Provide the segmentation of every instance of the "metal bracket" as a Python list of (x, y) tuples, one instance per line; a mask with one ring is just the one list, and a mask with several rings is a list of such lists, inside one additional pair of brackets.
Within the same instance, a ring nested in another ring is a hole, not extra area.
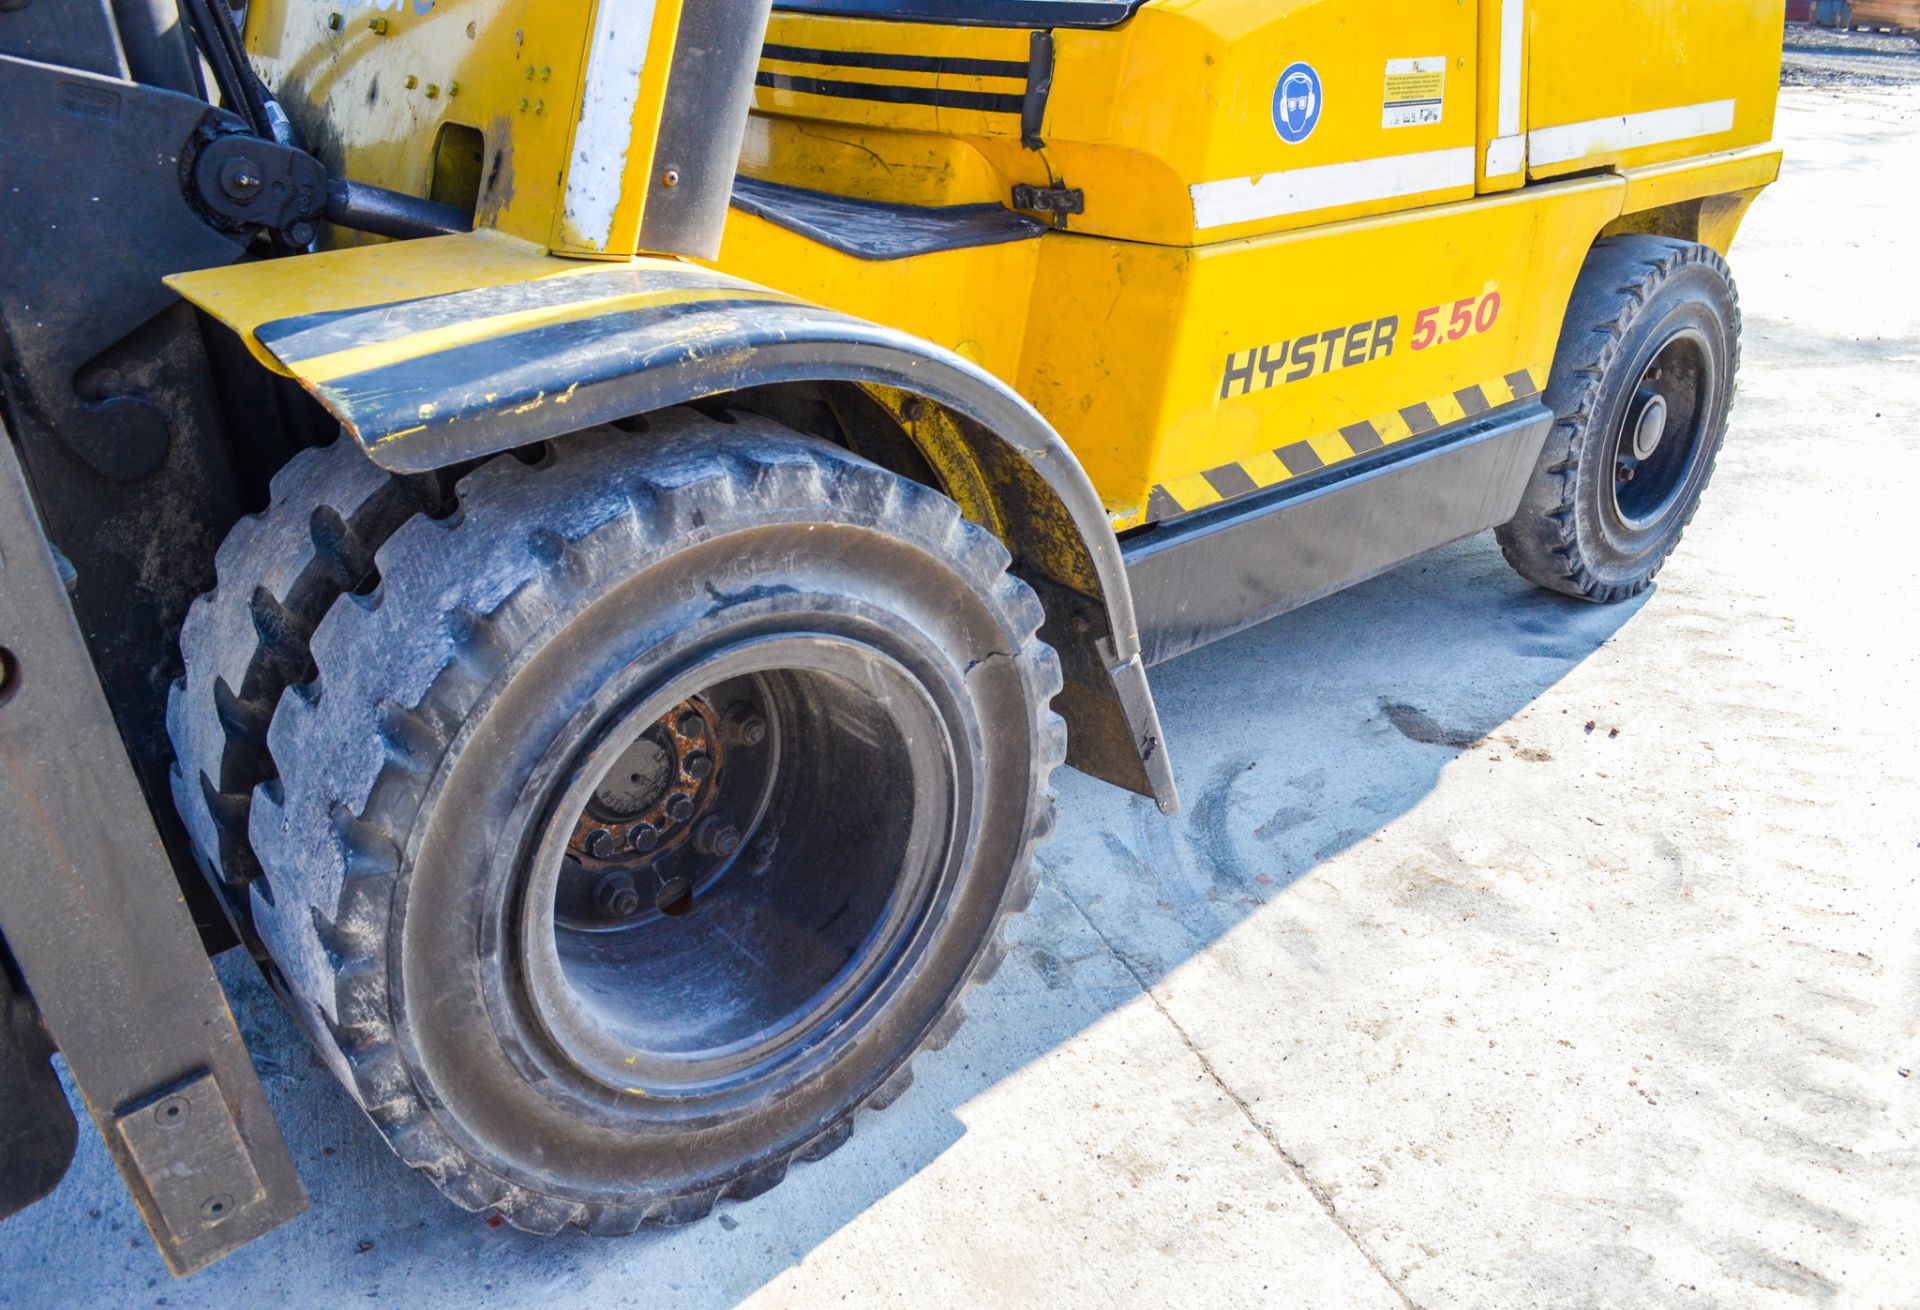
[(1051, 213), (1060, 216), (1085, 213), (1085, 192), (1080, 189), (1062, 187), (1040, 188), (1025, 184), (1016, 184), (1012, 190), (1012, 204), (1014, 208), (1031, 212)]
[(155, 1208), (149, 1217), (164, 1225), (175, 1245), (198, 1238), (202, 1233), (237, 1217), (266, 1198), (266, 1190), (213, 1073), (203, 1070), (181, 1084), (116, 1116), (114, 1123), (126, 1151), (145, 1179)]
[(328, 196), (328, 174), (321, 162), (306, 152), (248, 133), (236, 118), (221, 111), (216, 116), (220, 128), (200, 144), (190, 165), (195, 201), (213, 214), (222, 225), (235, 229), (255, 225), (286, 234), (291, 243), (304, 246), (315, 238), (314, 224), (324, 215)]
[(171, 1270), (189, 1274), (304, 1211), (307, 1199), (145, 805), (4, 425), (0, 425), (0, 732), (0, 840), (10, 856), (0, 871), (0, 930), (40, 1014)]
[(443, 235), (471, 230), (471, 216), (458, 208), (342, 178), (330, 178), (322, 162), (300, 149), (248, 133), (233, 115), (215, 110), (216, 125), (210, 133), (204, 132), (191, 162), (192, 199), (220, 225), (240, 230), (257, 226), (278, 233), (289, 247), (302, 248), (314, 241), (317, 223), (323, 219), (351, 228), (397, 238)]

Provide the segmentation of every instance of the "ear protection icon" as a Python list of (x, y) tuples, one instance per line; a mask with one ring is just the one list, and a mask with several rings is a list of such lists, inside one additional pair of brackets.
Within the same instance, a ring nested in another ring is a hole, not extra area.
[(1284, 99), (1289, 118), (1297, 118), (1302, 121), (1313, 118), (1315, 110), (1315, 98), (1313, 86), (1310, 80), (1300, 75), (1290, 79)]

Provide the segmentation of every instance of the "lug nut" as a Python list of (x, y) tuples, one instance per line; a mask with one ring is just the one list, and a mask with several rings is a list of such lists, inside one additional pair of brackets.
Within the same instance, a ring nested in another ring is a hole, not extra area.
[(675, 727), (681, 736), (697, 739), (705, 736), (706, 726), (704, 717), (696, 711), (690, 710), (681, 715)]
[(767, 733), (767, 727), (764, 719), (753, 706), (742, 705), (734, 707), (728, 714), (723, 724), (723, 736), (729, 745), (754, 747), (764, 743)]
[(634, 825), (627, 832), (628, 841), (633, 851), (642, 853), (652, 850), (659, 842), (659, 832), (651, 823), (642, 822)]
[(638, 912), (641, 906), (640, 894), (630, 874), (623, 871), (606, 874), (595, 887), (595, 904), (605, 916), (620, 918), (630, 917)]
[(705, 780), (712, 772), (713, 764), (711, 757), (704, 752), (692, 752), (686, 758), (682, 767), (687, 776), (697, 781)]
[(668, 799), (666, 806), (666, 815), (675, 822), (682, 822), (691, 817), (694, 807), (691, 798), (683, 794), (675, 794)]
[(607, 858), (613, 852), (614, 842), (613, 833), (603, 829), (594, 829), (589, 832), (584, 844), (585, 851), (591, 857), (597, 859)]
[(724, 858), (733, 855), (740, 847), (742, 838), (738, 829), (724, 819), (717, 816), (711, 816), (702, 822), (696, 833), (695, 840), (696, 847), (703, 853)]

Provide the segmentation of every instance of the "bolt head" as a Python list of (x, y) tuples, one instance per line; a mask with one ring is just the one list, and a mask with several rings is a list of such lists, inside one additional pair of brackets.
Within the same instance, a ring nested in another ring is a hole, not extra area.
[(634, 825), (628, 829), (627, 836), (629, 844), (634, 851), (643, 853), (652, 850), (659, 842), (659, 831), (651, 824), (643, 822)]
[(680, 180), (680, 172), (675, 168), (668, 168), (662, 173), (661, 180), (663, 185), (668, 188), (678, 187)]
[(625, 918), (637, 913), (641, 906), (640, 894), (631, 876), (624, 872), (613, 872), (602, 878), (595, 889), (595, 903), (602, 913), (611, 917)]
[(666, 813), (669, 818), (677, 822), (682, 822), (691, 817), (694, 809), (692, 799), (684, 794), (675, 794), (669, 798), (666, 807)]
[(713, 771), (713, 760), (706, 752), (697, 751), (689, 754), (684, 760), (683, 767), (686, 775), (697, 781), (705, 780)]
[(728, 744), (752, 747), (761, 745), (766, 740), (767, 728), (764, 718), (752, 706), (738, 706), (729, 713), (723, 726), (723, 734)]
[(700, 850), (707, 854), (725, 858), (734, 854), (741, 846), (742, 836), (736, 827), (722, 818), (713, 815), (702, 823), (696, 837), (696, 844)]
[(680, 716), (676, 723), (676, 729), (680, 735), (697, 739), (704, 736), (706, 729), (705, 718), (696, 711), (690, 710)]
[(603, 859), (612, 854), (615, 843), (612, 832), (602, 829), (594, 829), (587, 836), (584, 846), (588, 855), (596, 859)]

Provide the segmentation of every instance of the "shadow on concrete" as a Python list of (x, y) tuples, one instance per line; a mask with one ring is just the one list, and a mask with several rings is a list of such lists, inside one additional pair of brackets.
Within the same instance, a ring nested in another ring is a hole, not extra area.
[[(463, 1305), (530, 1298), (540, 1305), (625, 1303), (727, 1308), (777, 1277), (954, 1144), (966, 1131), (958, 1112), (970, 1100), (1138, 995), (1137, 986), (1088, 988), (1059, 942), (1084, 919), (1139, 985), (1150, 985), (1272, 903), (1283, 917), (1288, 888), (1337, 851), (1369, 838), (1421, 802), (1450, 763), (1479, 751), (1527, 758), (1507, 722), (1608, 640), (1639, 606), (1594, 607), (1531, 589), (1508, 571), (1486, 534), (1156, 670), (1155, 685), (1187, 812), (1168, 821), (1148, 803), (1071, 774), (1061, 777), (1062, 829), (1043, 851), (1043, 892), (1016, 931), (1008, 968), (969, 999), (970, 1021), (948, 1050), (921, 1060), (918, 1085), (886, 1113), (864, 1115), (849, 1146), (754, 1202), (722, 1205), (705, 1224), (614, 1241), (530, 1238), (456, 1210), (396, 1160), (322, 1068), (246, 961), (228, 956), (221, 971), (312, 1198), (311, 1213), (185, 1284), (170, 1283), (98, 1142), (92, 1138), (55, 1198), (0, 1228), (0, 1305), (215, 1304), (337, 1305), (396, 1299), (409, 1306)], [(1323, 945), (1303, 935), (1293, 948), (1308, 962)]]

